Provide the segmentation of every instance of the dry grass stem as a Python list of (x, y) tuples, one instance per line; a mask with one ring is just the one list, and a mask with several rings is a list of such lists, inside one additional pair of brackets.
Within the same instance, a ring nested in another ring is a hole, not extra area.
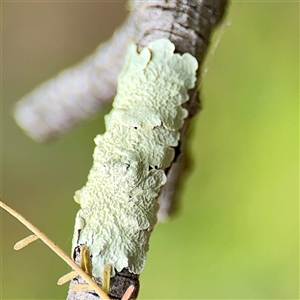
[(21, 215), (2, 201), (0, 199), (0, 206), (9, 213), (16, 218), (38, 237), (50, 248), (60, 257), (84, 279), (103, 300), (110, 300), (106, 293), (104, 293), (100, 287), (93, 281), (91, 277), (86, 274), (64, 251), (60, 248), (49, 238), (41, 231)]

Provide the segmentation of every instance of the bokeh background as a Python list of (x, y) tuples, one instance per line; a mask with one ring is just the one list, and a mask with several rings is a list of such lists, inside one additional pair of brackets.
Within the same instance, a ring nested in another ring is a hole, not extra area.
[[(298, 153), (299, 47), (299, 2), (271, 1), (240, 2), (231, 1), (228, 17), (232, 24), (227, 27), (211, 63), (202, 88), (203, 109), (193, 122), (189, 151), (193, 161), (193, 167), (182, 187), (180, 211), (169, 223), (157, 225), (150, 242), (150, 249), (145, 269), (141, 276), (140, 299), (299, 299), (299, 211), (298, 207), (299, 167)], [(44, 145), (33, 142), (17, 127), (11, 115), (14, 103), (38, 84), (91, 53), (99, 43), (107, 39), (126, 16), (125, 1), (72, 2), (68, 1), (2, 2), (2, 176), (1, 197), (29, 219), (70, 254), (74, 218), (79, 206), (73, 201), (73, 192), (83, 186), (92, 163), (93, 138), (104, 131), (103, 116), (109, 109), (60, 140)], [(40, 241), (16, 253), (12, 247), (16, 241), (28, 235), (29, 231), (5, 212), (1, 212), (1, 299), (65, 299), (68, 286), (56, 287), (56, 280), (70, 269)]]

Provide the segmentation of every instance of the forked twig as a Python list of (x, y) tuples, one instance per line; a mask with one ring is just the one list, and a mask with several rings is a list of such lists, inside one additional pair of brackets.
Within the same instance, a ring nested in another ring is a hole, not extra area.
[(85, 273), (69, 256), (41, 231), (31, 223), (27, 220), (20, 214), (6, 204), (0, 199), (0, 207), (1, 207), (17, 219), (23, 224), (39, 238), (50, 248), (60, 257), (84, 279), (96, 292), (102, 299), (107, 300), (111, 300), (108, 296), (92, 279), (92, 278)]

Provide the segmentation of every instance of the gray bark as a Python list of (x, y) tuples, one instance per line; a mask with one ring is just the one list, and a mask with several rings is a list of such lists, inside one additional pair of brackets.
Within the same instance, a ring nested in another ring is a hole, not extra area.
[(85, 59), (77, 65), (60, 73), (54, 78), (47, 81), (22, 98), (16, 105), (14, 112), (14, 116), (16, 121), (23, 130), (32, 138), (37, 141), (42, 142), (54, 139), (68, 132), (77, 125), (90, 118), (94, 115), (102, 108), (105, 103), (110, 102), (116, 93), (117, 81), (117, 77), (122, 67), (125, 56), (128, 43), (133, 42), (136, 34), (136, 28), (133, 23), (134, 19), (134, 15), (129, 15), (122, 27), (115, 32), (112, 38), (105, 43), (100, 45), (93, 54)]

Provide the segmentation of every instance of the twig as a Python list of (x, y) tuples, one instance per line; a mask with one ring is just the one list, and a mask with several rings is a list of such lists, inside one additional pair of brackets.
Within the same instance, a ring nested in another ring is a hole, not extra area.
[(10, 207), (1, 200), (0, 201), (0, 207), (1, 207), (17, 219), (23, 224), (31, 231), (37, 236), (51, 249), (71, 267), (95, 290), (102, 299), (106, 300), (110, 300), (106, 293), (104, 293), (100, 287), (92, 280), (92, 278), (87, 275), (69, 256), (41, 231), (31, 223), (27, 220), (20, 214), (16, 211)]

